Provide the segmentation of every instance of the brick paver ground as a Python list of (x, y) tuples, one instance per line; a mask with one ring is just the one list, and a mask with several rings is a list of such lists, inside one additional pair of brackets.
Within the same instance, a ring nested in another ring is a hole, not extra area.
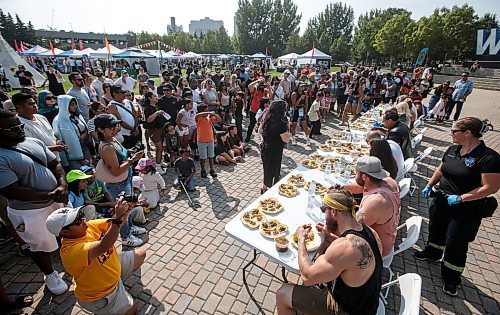
[[(252, 150), (245, 162), (235, 167), (216, 167), (219, 176), (216, 180), (196, 178), (201, 209), (194, 210), (188, 206), (186, 196), (170, 188), (159, 209), (148, 215), (149, 223), (145, 225), (149, 232), (145, 237), (148, 256), (142, 268), (126, 279), (125, 284), (140, 306), (140, 314), (258, 314), (257, 310), (243, 285), (241, 268), (251, 257), (251, 250), (227, 236), (224, 231), (224, 225), (242, 209), (258, 196), (262, 175), (261, 164), (256, 151)], [(500, 286), (499, 282), (500, 250), (500, 219), (498, 210), (493, 218), (484, 219), (476, 239), (470, 246), (467, 265), (458, 297), (452, 299), (441, 291), (440, 265), (417, 261), (412, 256), (412, 249), (394, 258), (393, 269), (396, 274), (415, 272), (421, 275), (423, 280), (421, 307), (421, 312), (427, 314), (499, 314)], [(75, 314), (84, 313), (75, 302), (72, 285), (69, 292), (57, 297), (51, 295), (44, 286), (43, 276), (29, 258), (23, 258), (16, 253), (17, 247), (11, 241), (0, 246), (0, 275), (9, 295), (23, 293), (34, 294), (35, 304), (24, 312), (36, 314)], [(469, 98), (462, 115), (475, 115), (489, 118), (498, 129), (485, 135), (486, 144), (498, 151), (500, 147), (499, 92), (476, 90)], [(422, 188), (440, 160), (445, 148), (450, 145), (450, 123), (437, 126), (426, 122), (428, 128), (418, 151), (432, 145), (435, 149), (429, 158), (423, 161), (415, 177), (418, 186)], [(253, 295), (268, 313), (275, 313), (275, 293), (281, 283), (254, 267), (247, 278)], [(424, 217), (422, 233), (417, 247), (422, 247), (427, 238), (428, 224), (427, 201), (417, 193), (410, 198), (406, 197), (403, 201), (402, 221), (412, 215), (418, 214)], [(282, 171), (283, 175), (295, 168), (297, 162), (315, 150), (306, 147), (302, 136), (297, 147), (285, 150)], [(387, 314), (394, 314), (399, 305), (398, 299), (394, 297), (399, 289), (394, 289), (390, 293)], [(338, 129), (337, 122), (331, 119), (323, 128), (322, 142)], [(280, 270), (276, 264), (260, 256), (257, 263), (279, 276)], [(64, 273), (57, 251), (53, 254), (56, 270), (60, 271), (66, 281), (71, 284), (72, 279)], [(298, 276), (289, 273), (289, 281), (298, 282)], [(165, 177), (168, 182), (172, 182), (173, 174), (170, 170)]]

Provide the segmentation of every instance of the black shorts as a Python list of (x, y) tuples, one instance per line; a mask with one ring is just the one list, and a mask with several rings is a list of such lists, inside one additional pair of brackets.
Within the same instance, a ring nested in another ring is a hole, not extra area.
[(290, 114), (290, 118), (291, 122), (297, 122), (300, 120), (301, 120), (305, 119), (306, 115), (305, 110), (302, 117), (299, 116), (299, 110), (301, 109), (305, 109), (302, 107), (298, 108), (294, 107), (292, 107)]
[(321, 289), (314, 286), (310, 286), (308, 287), (300, 285), (294, 285), (292, 296), (292, 305), (293, 309), (300, 311), (306, 314), (315, 315), (331, 315), (348, 314), (342, 311), (330, 292), (327, 288)]

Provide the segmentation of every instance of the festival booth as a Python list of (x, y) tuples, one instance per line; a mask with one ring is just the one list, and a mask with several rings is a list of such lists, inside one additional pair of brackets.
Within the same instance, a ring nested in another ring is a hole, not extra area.
[(48, 49), (46, 49), (38, 45), (36, 45), (31, 48), (27, 50), (20, 52), (20, 55), (24, 57), (27, 56), (37, 56), (40, 54), (48, 51)]
[[(0, 64), (2, 64), (5, 70), (5, 73), (10, 85), (12, 89), (17, 89), (21, 88), (18, 78), (14, 77), (14, 73), (19, 65), (24, 65), (26, 69), (32, 73), (36, 86), (41, 86), (41, 84), (46, 79), (30, 65), (27, 61), (20, 57), (12, 47), (5, 41), (0, 34)], [(10, 71), (11, 68), (14, 67), (14, 71)]]
[(38, 53), (38, 57), (55, 57), (60, 54), (64, 52), (64, 51), (58, 48), (54, 48), (54, 53), (50, 50), (48, 50), (39, 54)]
[(76, 55), (81, 52), (79, 51), (81, 50), (73, 49), (72, 50), (64, 51), (61, 53), (56, 55), (56, 57), (64, 57), (68, 58), (73, 56), (71, 55)]
[[(124, 59), (131, 65), (134, 61), (143, 59), (146, 64), (148, 74), (151, 75), (159, 74), (160, 70), (159, 61), (158, 63), (158, 58), (146, 52), (139, 49), (129, 49), (119, 53), (111, 56), (115, 59)], [(126, 69), (131, 77), (136, 77), (138, 72), (136, 69), (130, 68)], [(117, 73), (120, 73), (122, 69), (115, 69)]]
[(91, 54), (91, 53), (95, 52), (95, 50), (91, 48), (84, 48), (86, 49), (79, 51), (81, 50), (75, 50), (73, 53), (69, 55), (69, 57), (76, 58), (82, 58), (85, 56), (90, 56)]
[(181, 59), (199, 59), (203, 58), (203, 56), (199, 54), (195, 53), (191, 51), (189, 52), (188, 52), (180, 56)]
[(324, 53), (317, 49), (313, 49), (311, 50), (298, 56), (297, 60), (297, 64), (299, 67), (304, 65), (307, 64), (315, 64), (325, 68), (330, 69), (331, 65), (331, 61), (332, 57)]
[(119, 54), (123, 52), (124, 51), (120, 49), (111, 44), (109, 44), (109, 51), (108, 53), (108, 49), (105, 47), (100, 48), (90, 53), (90, 57), (94, 58), (103, 59), (108, 59), (106, 58), (113, 56), (111, 55)]
[(277, 71), (282, 72), (290, 65), (295, 65), (297, 64), (297, 60), (299, 56), (299, 54), (294, 53), (291, 53), (284, 55), (277, 58)]

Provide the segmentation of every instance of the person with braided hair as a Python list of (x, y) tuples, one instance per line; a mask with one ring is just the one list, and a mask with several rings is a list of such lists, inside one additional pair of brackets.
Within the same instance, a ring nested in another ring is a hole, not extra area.
[(376, 233), (369, 227), (358, 222), (354, 216), (357, 206), (352, 194), (343, 188), (332, 188), (322, 199), (321, 211), (325, 214), (326, 224), (318, 223), (316, 228), (322, 235), (324, 239), (318, 251), (318, 256), (314, 262), (310, 259), (306, 248), (305, 239), (311, 227), (307, 225), (299, 226), (297, 230), (298, 238), (298, 260), (303, 285), (285, 283), (277, 290), (276, 297), (278, 314), (294, 314), (297, 310), (309, 314), (376, 314), (379, 301), (379, 293), (381, 288), (383, 267), (381, 254), (382, 246)]
[(474, 240), (481, 224), (482, 218), (492, 216), (498, 204), (494, 197), (487, 197), (498, 193), (500, 186), (500, 156), (495, 150), (488, 148), (480, 138), (489, 129), (487, 120), (483, 121), (475, 117), (465, 117), (453, 123), (450, 135), (454, 144), (445, 152), (441, 163), (435, 171), (422, 193), (425, 198), (433, 197), (429, 212), (429, 234), (425, 250), (413, 253), (415, 258), (435, 262), (441, 261), (441, 274), (444, 282), (443, 291), (452, 296), (457, 296), (457, 287), (461, 282), (461, 275), (464, 270), (467, 256), (468, 244)]

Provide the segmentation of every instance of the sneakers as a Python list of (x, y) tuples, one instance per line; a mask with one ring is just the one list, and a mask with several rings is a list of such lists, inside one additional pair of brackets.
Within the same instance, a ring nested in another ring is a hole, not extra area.
[(210, 174), (213, 178), (217, 177), (217, 172), (216, 174), (215, 170), (210, 170)]
[(310, 139), (308, 138), (306, 138), (306, 143), (309, 147), (311, 144)]
[(437, 262), (441, 261), (442, 255), (443, 254), (438, 255), (431, 253), (427, 248), (422, 251), (412, 253), (414, 257), (419, 260), (427, 260), (433, 262)]
[(43, 276), (47, 287), (52, 294), (56, 295), (60, 295), (67, 291), (68, 290), (68, 286), (65, 281), (61, 278), (57, 272), (58, 271), (54, 271), (52, 274)]
[(134, 235), (138, 235), (146, 233), (146, 229), (138, 226), (133, 225), (133, 226), (130, 227), (130, 233)]
[(443, 289), (444, 293), (445, 293), (451, 296), (457, 296), (457, 286), (450, 284), (446, 284), (445, 282), (445, 286), (444, 284)]
[(162, 165), (156, 165), (156, 170), (160, 175), (164, 175), (166, 173), (165, 170), (160, 166)]
[(291, 141), (292, 145), (295, 145), (293, 146), (297, 145), (297, 142), (295, 137), (291, 137)]
[(207, 178), (208, 176), (207, 177), (207, 172), (205, 170), (201, 170), (200, 176), (203, 178)]
[(21, 256), (25, 257), (30, 256), (31, 252), (30, 249), (30, 245), (26, 244), (19, 246), (18, 253)]
[(127, 246), (135, 247), (139, 246), (143, 244), (143, 241), (139, 238), (138, 238), (133, 235), (131, 233), (128, 237), (122, 240), (122, 245)]

